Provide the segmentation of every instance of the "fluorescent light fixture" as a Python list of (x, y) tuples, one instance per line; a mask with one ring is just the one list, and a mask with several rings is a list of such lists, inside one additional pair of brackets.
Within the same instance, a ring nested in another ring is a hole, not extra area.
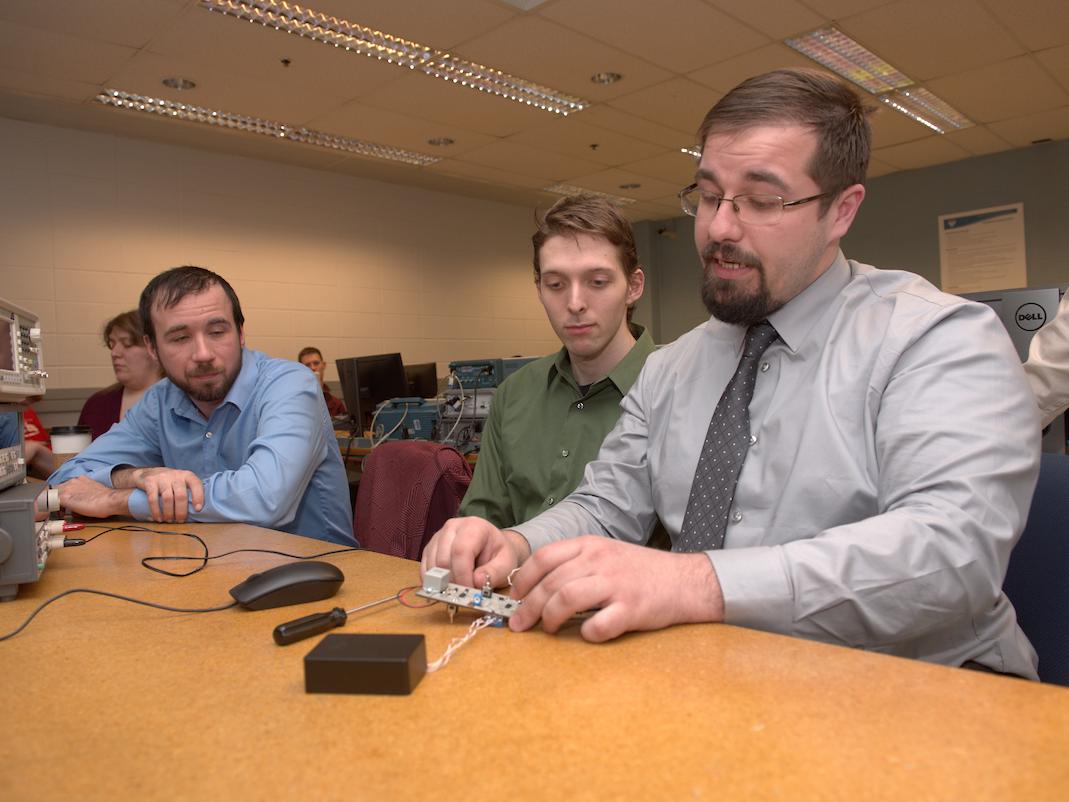
[(680, 148), (680, 152), (690, 156), (697, 160), (701, 158), (701, 149), (697, 146), (684, 146)]
[(959, 129), (971, 127), (975, 124), (958, 111), (926, 89), (919, 87), (913, 87), (877, 95), (880, 101), (938, 133), (943, 134), (949, 129)]
[(279, 0), (199, 0), (200, 7), (351, 51), (382, 60), (475, 90), (495, 95), (563, 116), (582, 110), (589, 105), (587, 101), (458, 57), (438, 49)]
[(114, 89), (105, 89), (95, 97), (98, 102), (117, 108), (153, 114), (166, 118), (177, 119), (249, 132), (355, 154), (420, 166), (426, 166), (438, 162), (439, 158), (393, 147), (335, 135), (302, 127), (156, 98), (148, 97)]
[(573, 185), (561, 184), (558, 183), (544, 188), (544, 191), (563, 196), (568, 196), (582, 194), (591, 195), (609, 200), (618, 205), (624, 206), (636, 203), (635, 199), (600, 192)]
[(876, 94), (912, 85), (912, 80), (849, 37), (834, 28), (830, 27), (816, 30), (797, 38), (787, 39), (786, 44), (841, 76), (857, 84), (871, 93)]
[(951, 128), (957, 129), (970, 127), (974, 124), (966, 117), (926, 89), (915, 86), (911, 79), (852, 39), (833, 27), (813, 31), (803, 36), (786, 40), (787, 45), (875, 95), (880, 101), (940, 134)]

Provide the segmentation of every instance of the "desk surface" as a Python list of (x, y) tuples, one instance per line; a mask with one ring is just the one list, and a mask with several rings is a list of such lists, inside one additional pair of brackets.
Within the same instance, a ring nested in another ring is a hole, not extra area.
[[(892, 658), (720, 625), (691, 626), (628, 636), (603, 646), (583, 643), (574, 629), (557, 636), (488, 628), (459, 650), (444, 670), (426, 676), (411, 697), (305, 695), (302, 659), (318, 639), (278, 648), (270, 638), (274, 625), (312, 612), (376, 599), (418, 581), (417, 564), (364, 551), (330, 557), (348, 576), (338, 596), (325, 602), (256, 612), (234, 609), (203, 615), (170, 613), (79, 593), (47, 607), (21, 635), (0, 644), (0, 702), (5, 742), (0, 761), (0, 798), (5, 800), (136, 799), (453, 799), (878, 800), (1063, 800), (1069, 798), (1069, 689)], [(0, 633), (9, 631), (43, 600), (72, 586), (109, 590), (177, 606), (212, 606), (230, 601), (227, 590), (250, 573), (284, 561), (278, 556), (244, 553), (217, 560), (196, 576), (177, 580), (146, 571), (138, 562), (146, 554), (193, 554), (188, 539), (114, 531), (83, 547), (53, 554), (42, 579), (0, 608)], [(391, 604), (353, 615), (339, 632), (424, 633), (431, 660), (472, 620), (462, 613), (452, 625), (443, 606), (412, 610)], [(276, 548), (307, 555), (324, 549), (319, 542), (240, 525), (196, 525), (214, 553), (242, 547)]]

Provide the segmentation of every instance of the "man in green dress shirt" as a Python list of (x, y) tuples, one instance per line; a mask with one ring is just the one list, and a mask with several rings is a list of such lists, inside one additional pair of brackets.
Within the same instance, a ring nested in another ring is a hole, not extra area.
[(644, 273), (639, 266), (631, 226), (610, 202), (593, 196), (581, 195), (563, 198), (550, 208), (532, 237), (534, 278), (538, 296), (564, 348), (521, 368), (498, 387), (490, 408), (475, 475), (460, 509), (460, 515), (484, 517), (498, 527), (508, 527), (530, 519), (569, 494), (579, 484), (586, 464), (593, 459), (620, 415), (619, 406), (655, 345), (647, 332), (629, 322), (630, 311), (644, 290)]

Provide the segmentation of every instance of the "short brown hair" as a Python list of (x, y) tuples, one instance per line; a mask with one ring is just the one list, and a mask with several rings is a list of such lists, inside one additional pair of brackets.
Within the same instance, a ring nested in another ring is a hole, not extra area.
[(213, 284), (221, 287), (231, 303), (234, 322), (239, 331), (243, 330), (244, 319), (239, 300), (230, 284), (220, 275), (202, 267), (186, 265), (167, 270), (154, 277), (141, 293), (139, 304), (139, 310), (147, 335), (152, 343), (157, 344), (151, 312), (154, 305), (158, 303), (162, 310), (172, 308), (188, 295), (195, 295), (207, 291)]
[(811, 128), (817, 136), (817, 149), (806, 171), (828, 197), (821, 199), (821, 215), (829, 208), (836, 194), (850, 186), (864, 183), (871, 147), (871, 132), (868, 117), (876, 107), (865, 103), (846, 82), (822, 70), (807, 68), (784, 68), (749, 78), (720, 99), (706, 115), (698, 131), (701, 148), (710, 134), (737, 131), (764, 124), (793, 123)]
[(590, 194), (579, 194), (561, 198), (540, 218), (536, 218), (537, 228), (532, 237), (534, 278), (537, 284), (541, 274), (540, 251), (546, 240), (553, 236), (575, 236), (584, 234), (605, 239), (617, 249), (625, 276), (629, 280), (639, 266), (634, 236), (631, 225), (621, 214), (616, 206), (606, 199)]
[(139, 311), (135, 309), (123, 312), (106, 322), (103, 329), (103, 340), (106, 348), (111, 348), (109, 340), (114, 329), (121, 329), (129, 333), (133, 338), (136, 345), (144, 347), (144, 329)]
[(321, 352), (318, 348), (309, 346), (309, 347), (302, 348), (297, 357), (297, 361), (301, 362), (305, 356), (313, 354), (317, 355), (322, 362), (323, 360), (323, 356)]

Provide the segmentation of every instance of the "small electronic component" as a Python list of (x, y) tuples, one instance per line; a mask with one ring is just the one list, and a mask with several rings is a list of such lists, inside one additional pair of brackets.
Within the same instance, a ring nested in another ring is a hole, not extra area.
[(433, 568), (426, 572), (422, 587), (415, 592), (417, 596), (448, 605), (453, 613), (458, 607), (468, 609), (484, 614), (491, 614), (505, 619), (509, 618), (523, 602), (494, 592), (488, 583), (482, 590), (453, 583), (449, 581), (452, 577), (451, 571), (443, 568)]

